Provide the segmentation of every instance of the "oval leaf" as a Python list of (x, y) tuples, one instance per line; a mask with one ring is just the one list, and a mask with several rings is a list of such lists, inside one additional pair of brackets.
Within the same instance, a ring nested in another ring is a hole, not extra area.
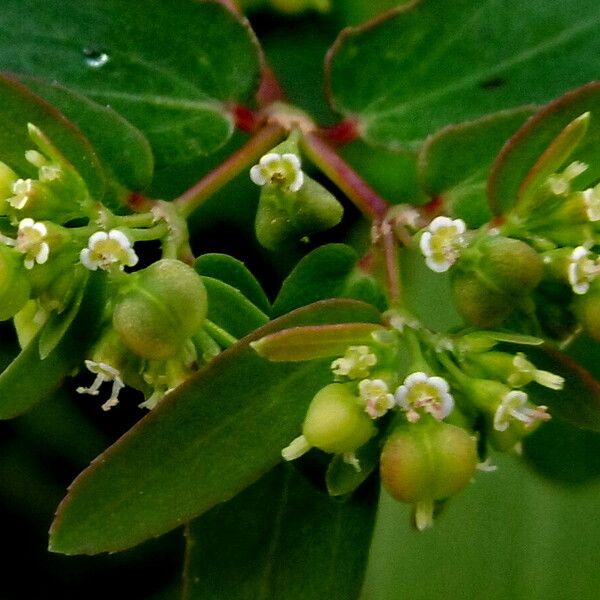
[(280, 291), (273, 305), (273, 316), (279, 316), (300, 307), (319, 300), (336, 297), (343, 296), (348, 278), (356, 265), (357, 255), (351, 247), (341, 244), (330, 244), (317, 248), (301, 259), (283, 283)]
[(380, 314), (369, 305), (349, 300), (338, 300), (313, 304), (266, 325), (223, 353), (163, 400), (159, 406), (140, 421), (77, 478), (59, 509), (51, 531), (50, 549), (67, 554), (91, 554), (124, 549), (172, 529), (230, 498), (256, 480), (279, 462), (281, 449), (297, 436), (312, 396), (332, 379), (328, 361), (305, 363), (269, 363), (248, 346), (253, 341), (278, 330), (295, 326), (341, 322), (379, 322)]
[(471, 228), (479, 227), (492, 217), (487, 203), (486, 186), (490, 168), (496, 156), (504, 144), (535, 110), (531, 106), (495, 113), (474, 121), (448, 126), (429, 137), (425, 142), (419, 155), (418, 167), (421, 184), (430, 196), (442, 198), (446, 213), (464, 219)]
[(233, 120), (227, 107), (231, 103), (246, 101), (258, 85), (260, 56), (255, 38), (247, 23), (217, 1), (171, 0), (167, 2), (144, 2), (128, 0), (51, 0), (44, 2), (33, 0), (4, 0), (0, 14), (0, 67), (22, 74), (39, 76), (57, 82), (102, 104), (109, 104), (143, 132), (151, 142), (159, 168), (189, 160), (216, 150), (228, 140), (233, 130)]
[(491, 112), (532, 103), (541, 105), (571, 88), (597, 78), (600, 52), (600, 39), (595, 34), (600, 13), (600, 6), (596, 0), (585, 0), (573, 11), (573, 6), (560, 0), (505, 0), (501, 2), (474, 0), (417, 0), (396, 9), (360, 27), (344, 30), (330, 52), (327, 63), (328, 83), (332, 106), (348, 118), (357, 120), (360, 133), (365, 140), (392, 148), (415, 148), (431, 133), (448, 124), (471, 120)]
[(80, 94), (66, 88), (55, 82), (47, 82), (38, 78), (22, 76), (20, 80), (31, 90), (59, 109), (66, 117), (75, 122), (91, 142), (103, 162), (120, 182), (131, 190), (142, 190), (150, 185), (153, 175), (154, 161), (149, 142), (140, 131), (109, 106), (99, 104)]
[(268, 316), (261, 311), (253, 304), (237, 289), (217, 279), (210, 277), (202, 276), (202, 280), (206, 288), (208, 297), (208, 318), (221, 328), (235, 337), (240, 338), (248, 334), (252, 331), (268, 323)]
[(105, 278), (103, 273), (95, 273), (90, 275), (78, 313), (60, 341), (43, 361), (39, 354), (39, 342), (44, 328), (0, 375), (0, 419), (8, 419), (22, 414), (39, 402), (51, 396), (64, 380), (83, 359), (83, 354), (94, 340), (98, 332), (106, 301)]
[(302, 361), (343, 355), (350, 345), (368, 344), (373, 342), (372, 333), (379, 330), (383, 330), (383, 326), (361, 323), (312, 326), (299, 327), (288, 329), (266, 336), (250, 344), (258, 354), (271, 361)]
[(94, 150), (88, 141), (78, 129), (59, 112), (15, 80), (0, 74), (0, 159), (11, 167), (20, 175), (24, 177), (36, 175), (33, 167), (25, 158), (25, 151), (35, 147), (28, 134), (28, 123), (33, 123), (46, 135), (80, 173), (87, 185), (91, 195), (98, 200), (102, 199), (105, 188), (105, 174)]
[(200, 275), (207, 276), (217, 279), (237, 289), (249, 300), (262, 311), (267, 314), (270, 312), (270, 305), (267, 297), (260, 284), (244, 263), (226, 254), (210, 253), (198, 257), (194, 265), (196, 270)]
[[(278, 598), (289, 600), (352, 600), (358, 597), (367, 563), (369, 543), (372, 535), (377, 499), (376, 486), (369, 486), (345, 502), (336, 501), (316, 491), (290, 465), (281, 465), (233, 500), (216, 508), (190, 524), (186, 532), (186, 562), (182, 600), (205, 600), (211, 598), (226, 600), (268, 600)], [(243, 528), (242, 523), (252, 524)]]
[[(521, 127), (505, 145), (493, 165), (488, 183), (488, 197), (492, 211), (496, 214), (504, 214), (512, 208), (520, 194), (524, 193), (523, 185), (529, 175), (534, 178), (534, 167), (542, 155), (567, 126), (588, 111), (591, 116), (586, 136), (570, 156), (568, 160), (585, 162), (590, 167), (576, 181), (583, 186), (596, 181), (600, 176), (600, 163), (597, 159), (598, 148), (600, 144), (600, 82), (595, 82), (584, 86), (566, 94), (543, 108)], [(557, 164), (553, 162), (552, 167)], [(531, 184), (526, 185), (531, 188)]]

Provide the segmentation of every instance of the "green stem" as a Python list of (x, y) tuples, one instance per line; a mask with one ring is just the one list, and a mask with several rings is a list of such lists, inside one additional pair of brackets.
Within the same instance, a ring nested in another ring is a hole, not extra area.
[(227, 348), (235, 344), (238, 340), (233, 336), (210, 320), (206, 319), (203, 327), (208, 334), (219, 344), (224, 348)]
[(179, 197), (174, 202), (182, 216), (188, 217), (217, 191), (255, 163), (263, 155), (285, 138), (286, 132), (284, 128), (277, 124), (271, 124), (264, 127), (241, 148)]
[(309, 132), (304, 135), (301, 141), (302, 148), (310, 160), (354, 203), (364, 216), (374, 221), (383, 219), (387, 213), (390, 205), (373, 190), (316, 132)]
[(149, 241), (163, 238), (169, 234), (169, 227), (167, 223), (163, 222), (152, 227), (144, 229), (126, 229), (127, 233), (132, 240), (136, 242), (143, 241)]

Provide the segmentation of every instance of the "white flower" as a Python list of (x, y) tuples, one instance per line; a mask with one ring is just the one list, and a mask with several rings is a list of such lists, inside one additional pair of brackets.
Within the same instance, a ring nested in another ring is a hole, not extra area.
[(587, 217), (592, 222), (600, 221), (600, 185), (593, 188), (589, 188), (583, 191), (583, 199)]
[(590, 258), (591, 253), (584, 246), (578, 246), (572, 252), (569, 258), (569, 263), (567, 267), (567, 274), (568, 282), (571, 286), (574, 293), (581, 295), (586, 293), (589, 290), (590, 284), (596, 277), (600, 271), (600, 265), (597, 259)]
[(120, 390), (125, 386), (119, 371), (106, 363), (86, 360), (85, 363), (87, 369), (92, 373), (96, 375), (94, 382), (90, 387), (78, 387), (76, 391), (81, 394), (98, 395), (100, 386), (105, 382), (113, 381), (110, 398), (101, 406), (102, 410), (107, 411), (118, 404), (118, 395)]
[(570, 191), (570, 182), (584, 172), (589, 166), (583, 162), (575, 161), (566, 167), (562, 173), (551, 175), (548, 179), (548, 184), (552, 193), (556, 195), (567, 195)]
[(331, 368), (336, 378), (346, 377), (350, 379), (361, 379), (368, 376), (370, 368), (374, 366), (377, 362), (377, 357), (371, 352), (369, 346), (350, 346), (343, 357), (335, 360), (331, 363)]
[(464, 234), (466, 230), (466, 226), (464, 221), (460, 219), (453, 220), (444, 216), (439, 216), (434, 219), (422, 235), (420, 241), (420, 247), (421, 251), (425, 257), (427, 266), (435, 272), (445, 272), (454, 264), (459, 257), (461, 249), (465, 246)]
[(299, 158), (296, 154), (290, 153), (279, 154), (275, 153), (268, 153), (261, 158), (258, 164), (253, 166), (250, 171), (250, 178), (256, 185), (263, 186), (269, 183), (277, 185), (292, 192), (297, 192), (302, 186), (304, 182), (304, 175), (301, 169), (301, 163)]
[(19, 179), (12, 184), (12, 191), (14, 196), (7, 199), (8, 203), (14, 208), (21, 211), (29, 201), (34, 190), (33, 181), (32, 179)]
[(37, 222), (30, 218), (25, 218), (20, 221), (18, 229), (17, 239), (15, 243), (15, 247), (17, 251), (25, 255), (24, 265), (28, 269), (32, 269), (35, 263), (40, 264), (46, 263), (48, 259), (50, 250), (49, 245), (45, 240), (47, 236), (47, 227), (43, 223)]
[(359, 394), (365, 405), (365, 410), (373, 420), (384, 415), (394, 406), (394, 396), (390, 393), (387, 385), (382, 379), (363, 379), (359, 384)]
[(547, 411), (547, 406), (534, 406), (528, 403), (528, 397), (525, 392), (513, 390), (505, 394), (494, 415), (494, 429), (501, 432), (506, 431), (510, 425), (511, 420), (517, 420), (530, 427), (537, 421), (546, 421), (551, 418)]
[(108, 232), (99, 231), (91, 235), (88, 242), (88, 247), (82, 250), (80, 254), (80, 261), (84, 266), (90, 270), (95, 270), (99, 268), (106, 270), (117, 266), (122, 271), (125, 265), (130, 267), (136, 265), (138, 261), (138, 257), (132, 247), (131, 243), (125, 234), (121, 230), (114, 229)]
[(449, 386), (445, 379), (437, 376), (429, 376), (423, 372), (415, 372), (406, 377), (403, 384), (396, 389), (395, 396), (396, 404), (405, 411), (407, 420), (412, 423), (416, 422), (421, 418), (420, 409), (433, 416), (436, 420), (441, 421), (451, 412), (454, 406), (454, 400), (449, 391)]

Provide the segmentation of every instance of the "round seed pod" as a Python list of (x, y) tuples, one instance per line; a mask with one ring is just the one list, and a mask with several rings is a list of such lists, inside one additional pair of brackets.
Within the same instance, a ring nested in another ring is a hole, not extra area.
[(330, 453), (352, 453), (376, 434), (377, 430), (372, 420), (365, 411), (358, 398), (347, 385), (334, 383), (326, 386), (317, 393), (310, 404), (303, 426), (303, 434), (310, 445)]
[(582, 326), (586, 334), (596, 340), (600, 341), (600, 286), (594, 282), (593, 286), (586, 294), (575, 297), (572, 305), (574, 313)]
[(431, 421), (426, 423), (414, 425), (402, 425), (393, 432), (385, 443), (380, 460), (380, 470), (383, 485), (393, 498), (401, 502), (412, 503), (445, 499), (457, 493), (469, 483), (475, 471), (477, 463), (476, 439), (462, 428), (442, 422)]
[(113, 316), (113, 326), (126, 346), (142, 358), (158, 360), (165, 359), (175, 355), (185, 341), (199, 329), (205, 319), (207, 310), (207, 297), (205, 288), (200, 277), (192, 268), (177, 260), (163, 258), (145, 269), (131, 275), (131, 282), (126, 288), (115, 305)]

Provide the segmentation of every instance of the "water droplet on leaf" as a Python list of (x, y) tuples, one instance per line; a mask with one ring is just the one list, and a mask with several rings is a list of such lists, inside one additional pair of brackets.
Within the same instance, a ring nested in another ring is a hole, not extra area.
[(84, 60), (89, 67), (96, 68), (100, 68), (106, 64), (109, 60), (109, 55), (98, 47), (90, 46), (83, 49)]

